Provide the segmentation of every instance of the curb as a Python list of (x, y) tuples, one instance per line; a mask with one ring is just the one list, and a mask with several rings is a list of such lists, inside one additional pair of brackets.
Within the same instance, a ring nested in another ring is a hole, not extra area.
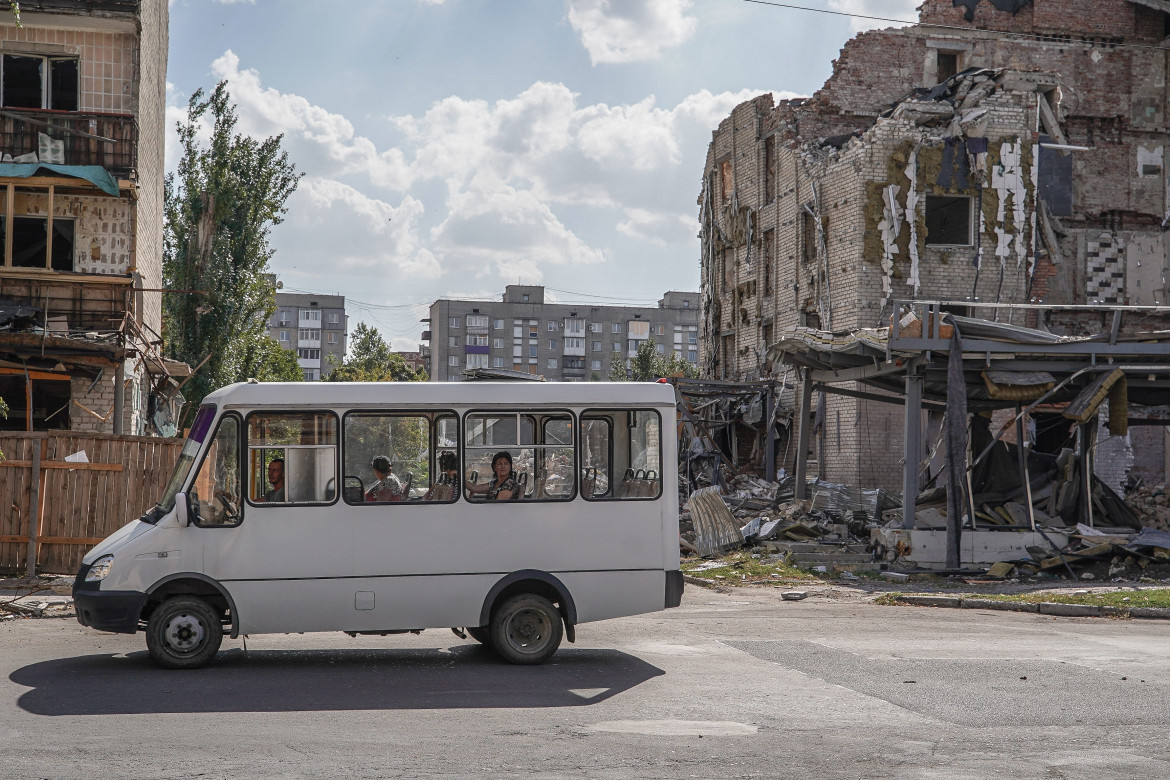
[(1071, 617), (1126, 617), (1138, 619), (1155, 619), (1170, 620), (1170, 608), (1144, 607), (1127, 608), (1104, 606), (1047, 602), (1035, 603), (1011, 602), (979, 598), (955, 596), (899, 595), (894, 599), (898, 604), (950, 608), (998, 610)]

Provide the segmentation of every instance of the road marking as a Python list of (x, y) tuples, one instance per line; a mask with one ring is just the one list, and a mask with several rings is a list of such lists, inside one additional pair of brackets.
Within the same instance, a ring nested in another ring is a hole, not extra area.
[(625, 720), (600, 722), (588, 727), (591, 731), (659, 736), (744, 736), (757, 734), (758, 727), (754, 725), (729, 721), (648, 720), (643, 721)]

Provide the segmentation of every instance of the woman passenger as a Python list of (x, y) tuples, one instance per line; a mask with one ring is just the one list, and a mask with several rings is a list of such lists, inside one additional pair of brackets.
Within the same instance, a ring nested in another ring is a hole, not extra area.
[(507, 500), (518, 496), (518, 487), (512, 467), (512, 456), (506, 451), (500, 451), (493, 457), (492, 464), (494, 478), (490, 483), (473, 484), (465, 479), (464, 486), (471, 494), (486, 494), (486, 500)]

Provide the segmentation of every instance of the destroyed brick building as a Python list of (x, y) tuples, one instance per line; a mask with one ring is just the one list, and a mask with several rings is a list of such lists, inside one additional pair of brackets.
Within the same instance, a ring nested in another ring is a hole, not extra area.
[(4, 207), (0, 265), (0, 395), (11, 409), (1, 427), (18, 430), (66, 429), (104, 433), (156, 433), (180, 366), (161, 358), (164, 126), (168, 25), (166, 0), (33, 0), (20, 3), (19, 21), (6, 5), (0, 19), (0, 195)]
[[(942, 300), (944, 310), (1081, 336), (1109, 328), (1092, 311), (1046, 314), (980, 309), (978, 303), (1146, 305), (1167, 304), (1169, 118), (1166, 114), (1170, 3), (1163, 0), (924, 0), (918, 26), (861, 33), (845, 45), (825, 86), (810, 98), (776, 102), (767, 94), (739, 105), (712, 135), (700, 197), (703, 308), (701, 358), (705, 376), (738, 381), (766, 378), (774, 369), (767, 350), (781, 335), (803, 327), (826, 333), (890, 325), (897, 300)], [(902, 482), (903, 410), (845, 394), (814, 398), (816, 473), (832, 481), (896, 489)], [(1148, 426), (1123, 444), (1145, 453), (1137, 465), (1164, 481), (1167, 449), (1163, 426)], [(1167, 327), (1165, 313), (1150, 309), (1142, 328)], [(790, 437), (776, 446), (790, 468), (796, 455)], [(791, 372), (784, 400), (795, 405), (796, 372)]]

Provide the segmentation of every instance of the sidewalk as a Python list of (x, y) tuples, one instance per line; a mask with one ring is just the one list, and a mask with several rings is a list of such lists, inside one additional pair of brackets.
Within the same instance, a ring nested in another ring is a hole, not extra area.
[(13, 620), (22, 617), (69, 617), (74, 615), (73, 600), (71, 596), (72, 578), (47, 575), (31, 579), (25, 578), (12, 578), (0, 579), (0, 621)]

